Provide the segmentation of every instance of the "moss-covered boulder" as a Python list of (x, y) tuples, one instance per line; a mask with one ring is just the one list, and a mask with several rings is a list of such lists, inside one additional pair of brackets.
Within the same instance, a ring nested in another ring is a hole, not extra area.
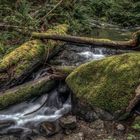
[[(48, 40), (47, 43), (45, 43), (40, 40), (32, 40), (25, 43), (19, 47), (14, 50), (10, 53), (4, 56), (3, 59), (0, 60), (0, 84), (1, 88), (3, 85), (11, 85), (11, 82), (14, 86), (14, 84), (21, 83), (34, 69), (42, 63), (45, 63), (48, 58), (49, 58), (57, 51), (60, 46), (62, 46), (63, 42), (58, 41)], [(67, 30), (68, 30), (68, 26), (64, 24), (56, 26), (52, 29), (50, 29), (45, 33), (48, 34), (58, 34), (58, 33), (63, 35), (66, 34)], [(44, 61), (45, 59), (45, 62)]]
[(140, 53), (128, 53), (126, 54), (118, 55), (110, 57), (104, 58), (106, 59), (90, 62), (82, 65), (76, 69), (67, 77), (66, 81), (68, 85), (78, 99), (89, 105), (94, 108), (99, 108), (103, 110), (107, 111), (115, 116), (115, 114), (118, 118), (118, 115), (126, 113), (130, 113), (130, 112), (135, 105), (140, 101), (140, 92), (139, 88), (137, 88), (140, 83)]

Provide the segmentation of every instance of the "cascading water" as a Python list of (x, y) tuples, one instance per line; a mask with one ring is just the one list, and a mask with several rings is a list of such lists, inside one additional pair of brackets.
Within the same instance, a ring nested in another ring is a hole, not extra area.
[(5, 110), (1, 111), (0, 112), (0, 134), (13, 134), (20, 131), (22, 133), (31, 133), (32, 131), (32, 129), (34, 129), (38, 128), (41, 123), (44, 122), (54, 122), (67, 113), (71, 110), (71, 97), (69, 93), (65, 96), (65, 100), (61, 95), (56, 88), (49, 93), (45, 94), (38, 98), (33, 100), (15, 105)]
[[(70, 92), (64, 83), (62, 85), (55, 87), (54, 88), (50, 93), (45, 94), (40, 97), (24, 102), (10, 107), (7, 109), (0, 111), (0, 134), (15, 134), (16, 132), (20, 133), (19, 132), (23, 134), (32, 133), (32, 130), (35, 129), (39, 128), (40, 124), (44, 122), (54, 122), (64, 115), (71, 111), (71, 97)], [(75, 55), (81, 56), (80, 57), (79, 61), (78, 59), (76, 60), (82, 63), (83, 63), (90, 60), (96, 60), (104, 58), (107, 54), (104, 48), (97, 48), (93, 49), (77, 50), (75, 51)], [(38, 71), (35, 75), (33, 79), (37, 79), (43, 76), (47, 73), (47, 68)], [(64, 86), (64, 90), (62, 95), (60, 89)]]
[[(40, 97), (21, 103), (10, 107), (7, 109), (0, 111), (0, 134), (14, 134), (18, 132), (20, 132), (23, 134), (28, 133), (32, 133), (32, 129), (37, 129), (40, 125), (41, 123), (46, 122), (54, 122), (64, 115), (71, 111), (71, 96), (69, 91), (65, 89), (65, 93), (61, 94), (59, 85), (50, 92), (45, 94)], [(122, 53), (122, 51), (118, 50), (114, 50), (102, 48), (94, 48), (91, 46), (86, 46), (82, 47), (78, 45), (70, 44), (66, 44), (64, 50), (62, 51), (50, 61), (50, 64), (56, 62), (57, 60), (57, 64), (62, 65), (79, 65), (88, 61), (95, 60), (103, 59), (105, 57), (109, 55), (112, 55)], [(41, 73), (42, 77), (46, 72), (47, 69), (40, 70), (37, 74), (33, 79), (38, 79)]]
[(98, 60), (104, 58), (106, 56), (103, 52), (103, 48), (96, 48), (95, 47), (94, 52), (90, 51), (85, 51), (78, 53), (80, 56), (85, 57), (85, 59), (89, 60), (87, 61), (92, 60)]

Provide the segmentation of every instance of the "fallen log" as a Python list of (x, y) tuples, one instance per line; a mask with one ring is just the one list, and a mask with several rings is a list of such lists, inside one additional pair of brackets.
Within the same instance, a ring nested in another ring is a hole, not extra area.
[(2, 92), (0, 92), (0, 109), (3, 109), (9, 106), (17, 103), (22, 102), (32, 97), (38, 96), (45, 93), (49, 92), (55, 85), (57, 80), (61, 79), (66, 78), (61, 75), (55, 75), (51, 74), (53, 75), (42, 77), (44, 78), (40, 78), (36, 80), (31, 81), (15, 87)]
[[(55, 55), (63, 44), (63, 42), (50, 40), (45, 44), (43, 41), (39, 40), (32, 40), (25, 43), (10, 53), (4, 56), (2, 60), (0, 60), (0, 85), (2, 90), (2, 88), (6, 89), (15, 85), (20, 84), (30, 75), (33, 70), (43, 63), (43, 64), (54, 55)], [(62, 34), (62, 35), (66, 34), (68, 27), (67, 29), (67, 25), (63, 24), (64, 25), (59, 25), (54, 27), (53, 29), (49, 29), (46, 33), (47, 34)]]
[(58, 40), (68, 42), (74, 43), (83, 44), (93, 45), (93, 47), (98, 47), (96, 46), (110, 48), (114, 49), (131, 50), (140, 50), (140, 47), (138, 47), (140, 43), (140, 30), (138, 31), (133, 33), (132, 38), (130, 40), (126, 41), (115, 41), (107, 39), (100, 39), (85, 37), (80, 37), (68, 35), (49, 34), (43, 33), (38, 33), (34, 32), (32, 33), (32, 37), (40, 39), (47, 39)]
[(75, 68), (76, 70), (76, 66), (52, 66), (51, 68), (53, 72), (54, 73), (64, 75), (64, 77), (67, 77)]

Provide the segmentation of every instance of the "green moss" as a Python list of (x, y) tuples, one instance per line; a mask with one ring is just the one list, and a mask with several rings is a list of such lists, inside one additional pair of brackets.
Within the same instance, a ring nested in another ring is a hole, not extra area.
[(1, 94), (0, 99), (0, 109), (2, 109), (9, 106), (14, 104), (17, 103), (24, 101), (32, 97), (42, 95), (40, 94), (46, 93), (54, 87), (55, 83), (55, 81), (53, 80), (47, 80), (49, 79), (45, 77), (33, 82), (29, 82), (15, 88), (0, 93)]
[(24, 62), (26, 61), (30, 61), (36, 58), (41, 56), (41, 54), (42, 56), (45, 50), (44, 48), (45, 46), (41, 41), (37, 40), (33, 40), (28, 42), (27, 42), (22, 45), (21, 46), (17, 48), (13, 51), (5, 56), (3, 58), (1, 61), (0, 65), (0, 69), (6, 69), (6, 70), (12, 66), (14, 66), (18, 64), (19, 62), (24, 61)]
[(73, 66), (55, 66), (55, 69), (56, 71), (66, 75), (68, 75), (77, 67)]
[[(56, 50), (57, 49), (63, 44), (63, 42), (50, 40), (45, 44), (40, 40), (32, 40), (25, 43), (8, 54), (3, 57), (4, 58), (0, 60), (0, 71), (8, 71), (8, 74), (10, 79), (5, 79), (6, 82), (13, 79), (16, 79), (23, 75), (24, 73), (32, 71), (38, 64), (43, 63), (43, 60), (47, 60)], [(63, 24), (61, 25), (56, 26), (52, 29), (50, 29), (45, 33), (48, 34), (55, 34), (57, 33), (62, 34), (66, 34), (68, 27), (67, 29), (67, 25)]]
[(95, 61), (84, 64), (79, 67), (75, 70), (67, 77), (66, 81), (71, 89), (76, 95), (76, 96), (85, 101), (89, 104), (106, 110), (110, 112), (114, 112), (118, 110), (121, 110), (126, 109), (131, 99), (132, 100), (135, 94), (134, 90), (138, 85), (140, 82), (140, 53), (129, 53), (127, 54), (119, 55), (106, 58), (102, 60)]
[(140, 116), (137, 116), (132, 124), (131, 128), (132, 127), (135, 131), (136, 130), (140, 132)]

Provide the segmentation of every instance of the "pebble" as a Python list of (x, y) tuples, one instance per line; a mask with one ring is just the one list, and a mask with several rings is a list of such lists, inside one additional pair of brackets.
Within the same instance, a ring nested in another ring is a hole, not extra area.
[(58, 122), (57, 121), (55, 122), (43, 122), (40, 127), (40, 133), (41, 133), (45, 136), (51, 136), (59, 132), (60, 130), (60, 128)]
[(125, 129), (124, 125), (120, 124), (119, 123), (116, 127), (118, 131), (124, 131)]
[(84, 136), (83, 132), (78, 132), (80, 133), (73, 134), (64, 138), (64, 140), (84, 140)]
[(68, 129), (72, 130), (76, 128), (77, 124), (77, 121), (75, 116), (74, 116), (68, 115), (70, 116), (62, 117), (60, 120), (60, 126), (64, 129)]

